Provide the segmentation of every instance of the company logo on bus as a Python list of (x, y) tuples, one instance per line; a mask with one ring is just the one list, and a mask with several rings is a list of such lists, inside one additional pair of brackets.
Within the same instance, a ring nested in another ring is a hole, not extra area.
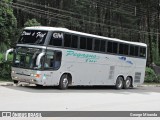
[(53, 33), (53, 38), (63, 38), (63, 33)]
[(133, 62), (129, 60), (127, 60), (127, 58), (123, 56), (120, 56), (119, 58), (120, 60), (132, 65), (133, 65)]
[(94, 63), (97, 62), (97, 61), (100, 57), (96, 55), (90, 54), (86, 54), (77, 52), (71, 50), (67, 51), (66, 57), (67, 56), (71, 56), (81, 59), (79, 58), (84, 59), (85, 59), (85, 63), (86, 62)]

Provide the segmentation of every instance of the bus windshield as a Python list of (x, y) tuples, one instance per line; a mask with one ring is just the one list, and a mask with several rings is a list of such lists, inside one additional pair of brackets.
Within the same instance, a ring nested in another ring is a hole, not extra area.
[(41, 69), (41, 67), (36, 66), (36, 63), (37, 57), (39, 54), (40, 52), (41, 54), (42, 49), (36, 48), (30, 48), (18, 47), (14, 52), (13, 67), (16, 67), (30, 69)]
[(33, 30), (24, 30), (21, 34), (19, 41), (18, 39), (18, 44), (36, 44), (43, 45), (45, 43), (45, 39), (47, 35), (48, 32), (47, 31)]

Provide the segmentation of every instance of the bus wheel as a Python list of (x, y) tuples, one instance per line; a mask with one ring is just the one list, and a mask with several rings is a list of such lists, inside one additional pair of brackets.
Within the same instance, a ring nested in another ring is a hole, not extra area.
[(36, 87), (40, 88), (44, 86), (42, 85), (36, 84)]
[(123, 77), (121, 77), (119, 76), (116, 81), (116, 86), (115, 84), (116, 89), (122, 89), (123, 87)]
[(17, 86), (18, 82), (17, 80), (13, 80), (14, 84), (16, 84)]
[(131, 86), (131, 78), (129, 77), (128, 76), (124, 82), (124, 89), (129, 89)]
[(66, 74), (62, 75), (62, 76), (59, 83), (59, 88), (63, 90), (68, 88), (68, 87), (69, 82), (67, 74)]

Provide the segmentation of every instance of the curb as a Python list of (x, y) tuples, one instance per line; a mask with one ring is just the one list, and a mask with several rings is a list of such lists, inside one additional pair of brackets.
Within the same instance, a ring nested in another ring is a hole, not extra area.
[(0, 86), (13, 86), (15, 84), (12, 82), (0, 82)]
[(31, 86), (31, 84), (25, 83), (19, 83), (16, 85), (12, 82), (6, 82), (0, 81), (0, 86)]
[(137, 87), (160, 87), (160, 85), (140, 85)]

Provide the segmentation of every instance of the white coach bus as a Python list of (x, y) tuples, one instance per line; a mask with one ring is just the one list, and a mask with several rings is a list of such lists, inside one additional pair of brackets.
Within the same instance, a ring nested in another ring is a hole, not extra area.
[(123, 41), (118, 39), (99, 36), (80, 32), (70, 30), (65, 28), (47, 27), (27, 27), (21, 34), (15, 49), (11, 49), (6, 52), (6, 60), (9, 52), (13, 51), (14, 56), (11, 76), (15, 84), (19, 82), (24, 82), (32, 84), (36, 84), (38, 86), (59, 86), (60, 89), (66, 89), (70, 86), (83, 86), (106, 85), (110, 85), (114, 86), (118, 89), (122, 88), (127, 89), (136, 85), (142, 84), (144, 81), (146, 61), (147, 49), (147, 45), (143, 43)]

